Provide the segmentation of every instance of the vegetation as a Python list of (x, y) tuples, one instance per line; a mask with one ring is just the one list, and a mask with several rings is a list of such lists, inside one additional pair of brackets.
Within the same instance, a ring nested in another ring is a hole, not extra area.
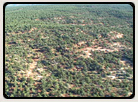
[(42, 5), (26, 6), (10, 7), (6, 7), (5, 12), (5, 94), (9, 97), (129, 97), (133, 92), (133, 10), (131, 6), (126, 4), (122, 5), (118, 4), (118, 5), (87, 4), (65, 5)]

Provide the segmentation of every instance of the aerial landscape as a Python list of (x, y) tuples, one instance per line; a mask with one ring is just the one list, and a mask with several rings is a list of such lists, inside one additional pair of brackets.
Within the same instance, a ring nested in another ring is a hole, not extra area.
[(56, 4), (50, 5), (46, 5), (6, 6), (5, 11), (5, 66), (4, 70), (5, 74), (5, 78), (4, 82), (5, 86), (5, 95), (8, 97), (130, 97), (133, 93), (133, 24), (133, 9), (131, 5), (127, 4)]

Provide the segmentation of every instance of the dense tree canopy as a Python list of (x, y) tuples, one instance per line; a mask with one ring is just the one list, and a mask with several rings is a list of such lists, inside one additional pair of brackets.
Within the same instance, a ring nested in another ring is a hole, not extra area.
[(5, 12), (5, 94), (9, 97), (129, 97), (133, 92), (133, 10), (131, 6), (127, 4), (71, 4), (61, 4), (59, 5), (40, 5), (28, 6), (6, 7)]

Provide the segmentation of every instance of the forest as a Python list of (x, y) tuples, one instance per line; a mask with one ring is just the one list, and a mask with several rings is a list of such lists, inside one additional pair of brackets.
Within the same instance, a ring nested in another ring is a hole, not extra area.
[(5, 88), (5, 95), (8, 97), (130, 97), (133, 93), (133, 24), (133, 9), (131, 5), (127, 4), (62, 4), (56, 5), (42, 5), (22, 6), (6, 7), (5, 10), (5, 78), (4, 82)]

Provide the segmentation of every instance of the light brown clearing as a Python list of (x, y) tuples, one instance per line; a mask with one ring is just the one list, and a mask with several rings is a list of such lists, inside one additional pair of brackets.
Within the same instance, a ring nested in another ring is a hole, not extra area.
[[(33, 72), (33, 69), (35, 69), (37, 64), (38, 59), (37, 61), (33, 60), (33, 61), (30, 65), (29, 69), (25, 71), (26, 75), (24, 75), (28, 78), (32, 77), (34, 80), (39, 80), (43, 78), (43, 76), (42, 76), (37, 72)], [(38, 71), (41, 72), (44, 70), (41, 68), (37, 68)]]
[(37, 62), (33, 60), (33, 63), (30, 64), (30, 69), (34, 69), (36, 67), (37, 63)]
[(113, 75), (110, 75), (106, 77), (113, 79), (111, 80), (113, 80), (117, 78), (117, 77)]
[(89, 56), (91, 55), (90, 51), (86, 50), (88, 51), (84, 51), (85, 55), (79, 55), (82, 56), (85, 58), (89, 58), (94, 59)]
[(36, 61), (35, 62), (39, 61), (41, 59), (36, 58), (32, 60)]
[(118, 49), (111, 50), (111, 49), (104, 48), (100, 47), (95, 48), (91, 47), (85, 47), (87, 48), (80, 49), (79, 52), (82, 51), (84, 51), (86, 54), (91, 55), (89, 54), (91, 50), (92, 51), (102, 51), (106, 53), (111, 52), (118, 51)]
[(71, 49), (67, 47), (64, 49), (68, 50)]
[(123, 34), (120, 33), (115, 36), (118, 38), (123, 38)]
[(11, 46), (13, 44), (7, 44), (6, 42), (5, 46)]
[[(120, 42), (115, 42), (117, 43), (113, 43), (113, 46), (120, 46), (118, 47), (122, 46)], [(112, 45), (111, 44), (111, 46), (112, 46)]]
[(115, 42), (117, 43), (108, 43), (106, 44), (112, 48), (112, 49), (120, 51), (118, 50), (123, 49), (125, 48), (129, 49), (131, 48), (127, 48), (124, 44), (123, 46), (120, 42)]
[(80, 46), (81, 46), (87, 42), (82, 41), (77, 44), (72, 45), (77, 48)]
[(43, 91), (38, 89), (37, 92), (40, 93)]
[(86, 53), (86, 57), (89, 58), (91, 54), (90, 51), (83, 51)]
[(46, 37), (42, 36), (41, 38), (45, 39), (50, 38), (48, 36)]
[(77, 70), (77, 69), (78, 68), (74, 67), (70, 69), (68, 69), (68, 70), (73, 72)]
[[(26, 72), (26, 77), (29, 77), (27, 78), (31, 77), (35, 80), (39, 80), (43, 78), (43, 76), (41, 76), (38, 72), (34, 72), (32, 71), (36, 68), (37, 64), (37, 63), (40, 59), (39, 60), (39, 55), (43, 53), (39, 53), (37, 51), (41, 49), (33, 49), (34, 52), (37, 52), (37, 53), (36, 57), (38, 58), (34, 58), (33, 61), (29, 66), (29, 68)], [(44, 69), (42, 68), (37, 68), (36, 70), (40, 72), (44, 71)], [(32, 56), (32, 55), (31, 53), (28, 57)]]
[(47, 76), (51, 76), (52, 73), (48, 73), (46, 76), (49, 77)]
[(76, 28), (76, 31), (80, 30), (78, 29), (80, 28)]
[(29, 42), (35, 40), (33, 39), (28, 39), (27, 41)]
[(87, 42), (82, 41), (77, 44), (80, 46), (81, 46)]
[(103, 17), (99, 17), (98, 19), (105, 19)]
[(73, 84), (68, 84), (68, 88), (72, 88), (76, 86)]
[(35, 21), (40, 21), (40, 19), (35, 19)]
[(110, 31), (110, 33), (109, 32), (108, 36), (112, 36), (110, 34), (113, 33), (115, 35), (111, 37), (111, 39), (122, 38), (123, 38), (123, 35), (125, 35), (115, 31)]
[(120, 63), (124, 65), (126, 64), (126, 61), (120, 60)]
[[(85, 58), (90, 57), (91, 54), (90, 51), (102, 51), (106, 53), (110, 52), (119, 51), (119, 49), (123, 49), (121, 48), (126, 47), (125, 45), (121, 45), (121, 44), (122, 43), (118, 42), (112, 44), (107, 42), (107, 45), (109, 45), (113, 48), (111, 49), (107, 48), (103, 48), (99, 46), (95, 46), (98, 44), (98, 40), (94, 39), (96, 40), (93, 40), (92, 44), (93, 42), (93, 46), (91, 47), (89, 47), (81, 49), (77, 49), (76, 51), (78, 52), (79, 50), (79, 52), (84, 51), (86, 54), (87, 55), (83, 57), (87, 57)], [(123, 36), (124, 35), (115, 31), (111, 31), (108, 35), (108, 36), (112, 36), (109, 34), (112, 33), (117, 34), (110, 38), (114, 39), (117, 38), (122, 38)], [(74, 44), (74, 47), (78, 48), (78, 46), (81, 46), (87, 42), (82, 41), (77, 44)], [(78, 29), (75, 30), (78, 31)], [(98, 36), (101, 37), (101, 35)]]
[(29, 57), (34, 56), (32, 54), (28, 54), (27, 57)]
[(38, 74), (34, 80), (39, 80), (43, 78), (43, 76), (39, 75)]
[(56, 49), (53, 48), (51, 49), (52, 53), (55, 53)]
[(29, 33), (30, 33), (35, 30), (36, 30), (38, 29), (34, 27), (30, 29)]
[(100, 22), (101, 23), (97, 23), (103, 25), (105, 24), (101, 22)]
[(65, 35), (66, 34), (61, 34), (61, 36)]
[(71, 97), (67, 94), (61, 94), (62, 97)]
[(99, 34), (98, 37), (99, 38), (103, 37)]
[(25, 76), (29, 78), (30, 77), (34, 77), (33, 69), (36, 67), (37, 63), (37, 61), (36, 63), (33, 59), (33, 61), (30, 65), (28, 70), (26, 71), (26, 75)]
[[(92, 54), (89, 52), (94, 51), (102, 51), (106, 53), (111, 52), (118, 51), (120, 50), (116, 48), (112, 49), (109, 49), (105, 48), (95, 45), (91, 46), (93, 47), (88, 47), (80, 49), (76, 49), (75, 52), (81, 52), (82, 51), (86, 54), (84, 55), (79, 55), (84, 57), (87, 58), (91, 58), (90, 55)], [(74, 44), (74, 47), (77, 48), (80, 46), (81, 46), (87, 42), (84, 41), (79, 42), (78, 44)], [(91, 43), (96, 44), (98, 44), (96, 42), (98, 41), (96, 40), (95, 40)], [(120, 43), (114, 43), (114, 45), (118, 45)]]
[(34, 52), (35, 50), (35, 52), (41, 49), (33, 49)]
[[(21, 70), (21, 72), (20, 70), (18, 76), (22, 77), (23, 75), (20, 74), (24, 74), (26, 78), (33, 78), (33, 80), (39, 80), (43, 78), (43, 76), (41, 76), (38, 72), (34, 72), (32, 71), (36, 68), (37, 64), (37, 61), (41, 60), (37, 58), (33, 59), (33, 62), (29, 65), (29, 69), (25, 71)], [(41, 72), (43, 71), (43, 68), (37, 68), (38, 71)], [(33, 55), (31, 54), (26, 57), (30, 57)], [(36, 50), (35, 48), (34, 52)], [(37, 48), (37, 50), (38, 50), (38, 49)]]
[(76, 89), (80, 89), (82, 87), (76, 87)]
[(65, 17), (54, 17), (54, 19), (56, 19), (60, 20), (64, 18)]
[(75, 16), (70, 16), (70, 18), (75, 18)]

